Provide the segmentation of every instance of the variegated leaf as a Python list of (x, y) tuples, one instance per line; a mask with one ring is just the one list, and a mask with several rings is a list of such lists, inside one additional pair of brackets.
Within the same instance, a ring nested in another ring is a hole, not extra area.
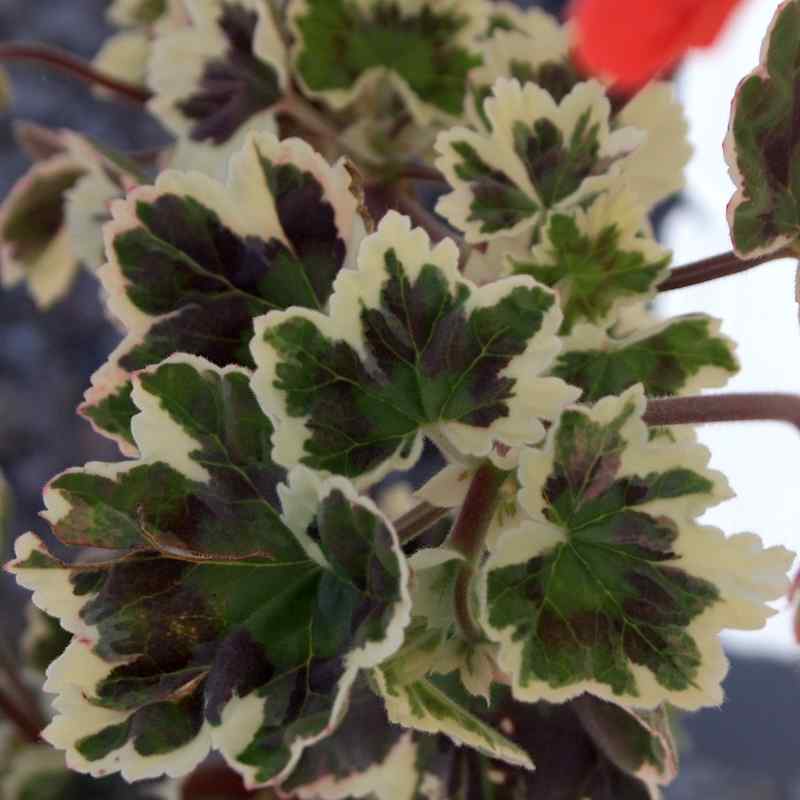
[(688, 138), (689, 126), (685, 110), (676, 96), (674, 84), (667, 82), (651, 81), (621, 108), (614, 116), (614, 127), (633, 127), (646, 133), (646, 139), (625, 161), (623, 168), (624, 181), (649, 214), (659, 204), (679, 192), (686, 184), (685, 171), (694, 150)]
[(703, 389), (723, 387), (739, 370), (739, 363), (735, 355), (735, 345), (728, 337), (720, 333), (720, 321), (702, 314), (694, 314), (673, 318), (661, 323), (652, 323), (628, 336), (618, 337), (608, 334), (604, 329), (588, 325), (578, 325), (571, 336), (565, 339), (563, 352), (559, 355), (552, 373), (583, 390), (582, 401), (592, 403), (607, 395), (618, 395), (641, 382), (647, 395), (655, 397), (693, 394)]
[[(472, 695), (483, 698), (488, 706), (490, 702), (491, 689), (497, 673), (496, 655), (497, 645), (492, 642), (471, 643), (462, 637), (455, 620), (455, 585), (465, 558), (457, 551), (443, 547), (418, 550), (410, 559), (409, 563), (414, 577), (412, 595), (412, 625), (403, 648), (383, 668), (385, 673), (391, 673), (396, 662), (395, 672), (403, 672), (407, 681), (411, 679), (409, 665), (416, 666), (420, 678), (430, 674), (446, 674), (457, 671), (462, 685)], [(419, 629), (417, 636), (422, 646), (418, 647), (419, 654), (409, 654), (409, 643), (414, 643), (414, 625)]]
[[(133, 85), (144, 87), (146, 83), (149, 60), (151, 53), (151, 37), (146, 31), (134, 30), (120, 32), (108, 38), (95, 56), (92, 63), (96, 68), (106, 75)], [(110, 94), (107, 90), (99, 89), (98, 94), (101, 98), (106, 97)]]
[(529, 754), (505, 735), (497, 727), (482, 719), (469, 708), (471, 698), (451, 679), (421, 679), (407, 683), (394, 680), (392, 675), (379, 668), (372, 672), (385, 702), (389, 718), (395, 724), (429, 734), (444, 734), (456, 743), (517, 767), (533, 769), (534, 765)]
[(543, 381), (537, 376), (549, 365), (557, 346), (554, 334), (561, 320), (553, 295), (526, 276), (513, 277), (479, 289), (458, 274), (456, 246), (448, 239), (433, 248), (423, 229), (411, 229), (409, 219), (390, 211), (359, 251), (358, 271), (341, 272), (337, 278), (328, 316), (318, 311), (299, 309), (270, 313), (258, 320), (251, 351), (258, 366), (253, 383), (264, 407), (279, 420), (275, 440), (275, 459), (286, 465), (299, 463), (367, 481), (377, 479), (392, 469), (411, 466), (419, 456), (424, 434), (455, 454), (488, 455), (495, 440), (510, 444), (542, 438), (541, 417), (552, 418), (575, 393), (558, 379)]
[(623, 708), (589, 697), (554, 705), (545, 702), (515, 703), (506, 692), (498, 690), (493, 695), (492, 711), (481, 714), (491, 724), (499, 728), (518, 746), (529, 754), (535, 766), (533, 771), (491, 759), (471, 749), (447, 744), (430, 737), (419, 738), (417, 744), (418, 785), (415, 800), (445, 800), (449, 798), (468, 798), (472, 800), (517, 800), (521, 798), (557, 798), (565, 800), (660, 800), (659, 786), (670, 782), (675, 774), (674, 746), (668, 728), (662, 724), (662, 712), (656, 712), (659, 718), (656, 723), (645, 713)]
[(482, 242), (498, 237), (510, 237), (538, 227), (548, 212), (573, 209), (613, 186), (623, 168), (624, 160), (643, 140), (643, 133), (631, 128), (610, 130), (611, 108), (602, 85), (594, 80), (579, 84), (557, 104), (547, 90), (531, 83), (521, 84), (515, 79), (500, 79), (494, 84), (492, 96), (484, 102), (484, 111), (491, 129), (488, 135), (458, 127), (439, 134), (435, 147), (440, 155), (436, 163), (454, 190), (439, 200), (436, 208), (452, 225), (463, 231), (468, 242)]
[(335, 109), (344, 108), (385, 78), (404, 100), (410, 113), (418, 123), (426, 124), (437, 118), (453, 119), (463, 112), (469, 70), (481, 63), (475, 49), (475, 37), (486, 23), (486, 6), (483, 0), (290, 0), (288, 16), (295, 39), (292, 57), (298, 79), (307, 92)]
[(727, 664), (717, 635), (722, 628), (759, 628), (774, 611), (765, 603), (783, 594), (792, 554), (783, 547), (764, 548), (755, 534), (724, 535), (717, 529), (697, 524), (694, 518), (731, 494), (723, 476), (707, 468), (708, 452), (690, 436), (650, 438), (641, 417), (646, 403), (640, 386), (618, 397), (607, 397), (590, 409), (579, 407), (564, 412), (542, 449), (527, 448), (520, 459), (520, 503), (529, 520), (502, 536), (484, 569), (483, 620), (490, 638), (500, 643), (498, 666), (510, 676), (517, 699), (559, 702), (586, 692), (619, 703), (650, 709), (666, 701), (687, 710), (720, 703)]
[(180, 139), (172, 166), (179, 169), (198, 169), (221, 179), (225, 174), (228, 157), (240, 149), (250, 131), (277, 131), (273, 108), (283, 96), (287, 86), (286, 51), (269, 3), (258, 0), (206, 0), (187, 4), (190, 20), (188, 25), (162, 31), (154, 40), (149, 69), (149, 85), (155, 94), (148, 107)]
[(46, 490), (47, 518), (61, 542), (111, 549), (113, 557), (103, 562), (66, 564), (53, 557), (33, 533), (20, 537), (10, 569), (21, 584), (33, 590), (35, 603), (75, 635), (63, 655), (50, 666), (45, 690), (56, 693), (56, 716), (43, 735), (48, 741), (67, 752), (71, 768), (97, 775), (119, 770), (128, 780), (188, 773), (215, 747), (250, 785), (275, 784), (287, 777), (304, 750), (334, 731), (347, 710), (350, 688), (361, 671), (373, 668), (399, 648), (410, 614), (408, 570), (393, 528), (374, 505), (342, 478), (324, 480), (302, 467), (288, 476), (270, 460), (271, 422), (260, 411), (245, 370), (220, 368), (195, 356), (180, 355), (137, 374), (132, 395), (141, 411), (132, 422), (140, 459), (116, 464), (93, 463), (57, 476)]
[(569, 213), (552, 213), (542, 227), (541, 242), (523, 256), (510, 255), (509, 261), (514, 274), (529, 274), (538, 281), (556, 289), (564, 316), (561, 334), (569, 334), (577, 322), (589, 322), (595, 325), (609, 325), (615, 322), (621, 306), (648, 301), (656, 292), (657, 285), (666, 277), (670, 260), (670, 253), (644, 232), (647, 226), (644, 210), (628, 190), (603, 194), (593, 202), (587, 211), (576, 209)]
[(32, 153), (37, 160), (26, 174), (12, 188), (0, 208), (0, 282), (7, 288), (25, 280), (36, 304), (44, 309), (61, 298), (69, 289), (81, 262), (90, 269), (98, 268), (102, 251), (102, 226), (109, 218), (108, 206), (112, 199), (120, 197), (139, 180), (135, 169), (111, 152), (106, 152), (83, 136), (67, 130), (50, 130), (33, 125), (19, 127), (17, 134), (22, 147)]
[(307, 749), (287, 781), (281, 787), (282, 791), (301, 800), (339, 800), (368, 797), (372, 800), (413, 800), (417, 776), (415, 767), (417, 752), (416, 743), (411, 732), (389, 722), (383, 700), (369, 686), (365, 678), (360, 678), (354, 686), (346, 715), (336, 730), (325, 741), (324, 746)]
[(24, 666), (42, 678), (50, 664), (63, 653), (70, 641), (71, 635), (60, 624), (57, 618), (41, 610), (31, 602), (26, 609), (26, 627), (20, 642), (21, 655)]
[(726, 159), (737, 189), (728, 207), (728, 221), (735, 250), (742, 257), (755, 257), (778, 251), (788, 245), (795, 245), (800, 233), (800, 146), (796, 122), (800, 101), (800, 1), (786, 0), (778, 8), (763, 42), (759, 65), (741, 81), (733, 101), (729, 131), (725, 143)]
[(118, 776), (95, 778), (71, 771), (65, 762), (63, 754), (52, 749), (45, 744), (29, 744), (15, 750), (12, 755), (10, 767), (0, 780), (0, 791), (4, 800), (133, 800), (181, 800), (180, 787), (176, 781), (147, 782), (134, 785), (127, 783)]
[(112, 0), (106, 13), (110, 23), (121, 28), (144, 27), (153, 25), (161, 21), (168, 12), (170, 8), (184, 0)]
[[(491, 35), (480, 46), (484, 64), (470, 73), (471, 88), (467, 110), (470, 121), (478, 129), (491, 130), (491, 123), (484, 113), (483, 104), (497, 78), (515, 78), (521, 83), (532, 82), (548, 92), (559, 103), (585, 78), (570, 56), (576, 43), (573, 25), (560, 25), (555, 18), (536, 8), (526, 10), (499, 8), (495, 12), (496, 22)], [(688, 125), (685, 114), (670, 83), (652, 81), (623, 105), (618, 97), (613, 98), (610, 122), (612, 129), (634, 127), (646, 133), (646, 139), (625, 161), (623, 170), (627, 184), (647, 212), (684, 186), (684, 171), (692, 152), (688, 139)]]
[(114, 220), (108, 229), (108, 263), (99, 271), (111, 312), (123, 325), (128, 335), (94, 377), (81, 411), (99, 431), (116, 439), (126, 454), (134, 453), (129, 421), (136, 410), (130, 398), (131, 373), (180, 351), (200, 355), (221, 366), (228, 364), (253, 366), (247, 346), (253, 334), (253, 318), (269, 310), (297, 306), (325, 309), (338, 271), (350, 264), (364, 231), (359, 199), (344, 161), (332, 166), (300, 139), (279, 141), (269, 134), (250, 137), (242, 151), (232, 160), (228, 184), (224, 185), (196, 173), (163, 172), (153, 187), (141, 187), (113, 209)]
[(492, 87), (498, 78), (516, 78), (521, 84), (532, 82), (549, 92), (555, 101), (560, 102), (582, 79), (569, 60), (570, 37), (567, 26), (561, 26), (556, 18), (539, 7), (521, 9), (512, 5), (495, 3), (492, 12), (490, 34), (479, 43), (483, 64), (471, 71), (469, 76), (470, 90), (467, 106), (468, 118), (477, 129), (491, 130), (491, 125), (484, 113), (483, 103), (492, 93)]

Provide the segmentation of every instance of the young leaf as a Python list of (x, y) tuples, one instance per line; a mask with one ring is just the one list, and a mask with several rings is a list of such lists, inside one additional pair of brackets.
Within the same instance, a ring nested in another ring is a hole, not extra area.
[(439, 688), (432, 680), (422, 679), (408, 683), (395, 682), (388, 673), (378, 667), (373, 673), (387, 708), (389, 719), (394, 723), (426, 733), (444, 734), (460, 745), (464, 745), (488, 756), (518, 767), (533, 769), (534, 765), (526, 751), (515, 744), (495, 727), (471, 711), (463, 698), (454, 697), (447, 684)]
[(557, 291), (564, 316), (561, 334), (569, 334), (577, 322), (587, 321), (595, 325), (608, 325), (616, 320), (617, 313), (622, 306), (648, 300), (655, 294), (657, 285), (666, 276), (670, 259), (669, 253), (643, 232), (647, 225), (643, 209), (628, 190), (602, 194), (587, 210), (576, 209), (569, 213), (553, 213), (542, 227), (542, 241), (522, 257), (508, 257), (514, 274), (528, 274)]
[(207, 0), (187, 5), (191, 24), (161, 33), (154, 41), (149, 71), (149, 84), (154, 93), (149, 109), (180, 139), (173, 166), (180, 169), (198, 169), (219, 177), (224, 177), (228, 157), (242, 146), (249, 131), (277, 131), (273, 107), (283, 96), (288, 82), (285, 47), (275, 22), (270, 5), (262, 0)]
[(725, 144), (726, 161), (737, 188), (728, 207), (728, 220), (735, 251), (742, 257), (756, 257), (778, 251), (797, 240), (800, 232), (800, 142), (795, 122), (798, 111), (798, 88), (800, 77), (800, 1), (786, 0), (778, 8), (763, 42), (759, 65), (740, 82), (733, 102), (729, 129)]
[(454, 190), (439, 200), (436, 210), (454, 226), (463, 231), (468, 242), (480, 242), (501, 236), (509, 237), (534, 228), (541, 223), (548, 212), (572, 209), (611, 187), (619, 174), (625, 157), (641, 143), (644, 135), (632, 128), (610, 131), (610, 104), (601, 85), (594, 81), (579, 84), (558, 105), (547, 91), (529, 82), (523, 86), (515, 79), (498, 79), (483, 108), (492, 130), (486, 135), (460, 127), (441, 133), (435, 147), (440, 154), (436, 163)]
[(584, 390), (581, 401), (591, 403), (607, 395), (619, 395), (639, 382), (643, 385), (646, 395), (655, 397), (693, 394), (703, 389), (722, 387), (739, 369), (734, 343), (720, 332), (720, 321), (702, 314), (694, 314), (674, 318), (639, 330), (634, 334), (617, 338), (600, 328), (588, 325), (578, 325), (571, 336), (564, 341), (564, 350), (558, 357), (551, 373)]
[(561, 382), (542, 382), (538, 375), (551, 361), (560, 317), (553, 295), (526, 276), (513, 277), (479, 289), (459, 275), (457, 249), (449, 239), (433, 248), (423, 229), (412, 230), (409, 219), (390, 211), (359, 251), (358, 270), (338, 274), (328, 316), (314, 310), (296, 309), (270, 313), (258, 320), (251, 351), (258, 366), (253, 382), (264, 408), (280, 420), (275, 437), (275, 458), (284, 465), (299, 463), (366, 481), (378, 479), (391, 470), (411, 466), (419, 456), (424, 435), (458, 454), (488, 455), (495, 440), (507, 443), (538, 440), (543, 433), (538, 417), (556, 415), (573, 391)]
[(526, 448), (520, 460), (520, 503), (529, 521), (503, 535), (485, 565), (482, 614), (488, 636), (500, 644), (499, 667), (510, 675), (515, 698), (559, 702), (586, 692), (617, 703), (652, 709), (665, 701), (689, 710), (722, 702), (720, 682), (728, 667), (717, 635), (722, 628), (759, 628), (774, 611), (765, 602), (783, 594), (792, 554), (782, 547), (764, 548), (753, 533), (726, 537), (717, 529), (696, 524), (695, 517), (731, 495), (722, 475), (707, 469), (708, 453), (689, 436), (650, 438), (641, 417), (646, 403), (640, 386), (618, 397), (607, 397), (591, 409), (576, 407), (563, 413), (543, 449)]
[(535, 766), (533, 771), (487, 757), (471, 749), (427, 736), (417, 736), (417, 756), (418, 792), (414, 800), (449, 797), (466, 797), (470, 800), (516, 800), (520, 798), (562, 798), (566, 800), (660, 800), (659, 786), (667, 783), (674, 777), (675, 757), (668, 728), (652, 723), (646, 713), (622, 708), (590, 697), (557, 705), (541, 702), (526, 704), (514, 702), (507, 691), (497, 689), (493, 694), (492, 711), (478, 711), (487, 723), (501, 730), (520, 748), (529, 754)]
[(95, 375), (80, 412), (101, 432), (117, 440), (126, 454), (134, 454), (130, 421), (136, 410), (130, 399), (131, 373), (180, 351), (201, 355), (219, 365), (234, 364), (253, 366), (247, 346), (253, 333), (252, 319), (270, 309), (297, 306), (325, 309), (337, 271), (348, 265), (364, 232), (359, 199), (344, 161), (332, 167), (300, 139), (278, 140), (268, 133), (250, 137), (242, 151), (233, 159), (227, 186), (195, 173), (162, 172), (154, 187), (141, 187), (113, 209), (114, 221), (108, 228), (108, 262), (99, 273), (111, 312), (127, 330), (127, 336)]
[(426, 124), (438, 117), (446, 119), (460, 116), (463, 110), (468, 72), (481, 62), (475, 51), (475, 37), (485, 24), (486, 7), (481, 0), (318, 0), (290, 0), (288, 16), (295, 39), (292, 57), (298, 79), (306, 92), (336, 109), (344, 108), (385, 78), (404, 100), (416, 122)]
[(137, 374), (132, 395), (141, 412), (132, 423), (141, 458), (118, 464), (91, 464), (56, 477), (46, 491), (47, 518), (62, 543), (98, 546), (115, 552), (107, 562), (65, 564), (52, 556), (32, 533), (19, 538), (11, 570), (21, 584), (34, 591), (34, 601), (75, 635), (63, 655), (50, 666), (45, 690), (59, 694), (53, 704), (58, 714), (42, 735), (65, 751), (73, 768), (96, 775), (119, 770), (128, 780), (188, 773), (214, 746), (250, 785), (277, 784), (289, 774), (304, 750), (333, 732), (346, 712), (351, 687), (360, 672), (374, 667), (399, 648), (410, 613), (408, 570), (393, 528), (368, 499), (358, 497), (351, 485), (339, 477), (325, 481), (301, 467), (282, 484), (285, 473), (270, 460), (272, 424), (260, 411), (245, 370), (219, 367), (194, 356), (180, 355)]

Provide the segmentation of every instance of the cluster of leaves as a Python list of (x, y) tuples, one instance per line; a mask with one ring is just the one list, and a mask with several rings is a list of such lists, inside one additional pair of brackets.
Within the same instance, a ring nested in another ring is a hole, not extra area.
[[(785, 588), (792, 554), (745, 533), (727, 536), (696, 518), (732, 494), (690, 429), (646, 426), (647, 399), (722, 386), (739, 367), (730, 342), (704, 313), (657, 320), (648, 306), (670, 271), (670, 254), (654, 240), (647, 217), (675, 189), (689, 154), (684, 121), (667, 84), (652, 83), (627, 102), (611, 101), (606, 85), (583, 78), (572, 58), (572, 32), (544, 14), (486, 0), (214, 0), (207, 2), (117, 0), (111, 14), (124, 31), (100, 54), (100, 66), (152, 91), (148, 107), (175, 136), (175, 145), (146, 164), (120, 158), (75, 133), (23, 128), (19, 135), (38, 162), (7, 198), (0, 221), (5, 280), (25, 277), (42, 304), (58, 299), (79, 260), (94, 268), (125, 338), (93, 378), (81, 411), (100, 433), (117, 441), (125, 459), (66, 470), (45, 487), (45, 518), (68, 555), (61, 557), (32, 532), (19, 537), (9, 570), (71, 637), (30, 646), (56, 699), (43, 738), (65, 752), (68, 767), (93, 777), (119, 772), (127, 781), (191, 775), (212, 750), (251, 788), (300, 797), (398, 799), (555, 797), (598, 800), (654, 798), (677, 770), (666, 705), (689, 709), (718, 704), (727, 663), (717, 636), (722, 628), (758, 629)], [(372, 500), (385, 476), (417, 466), (428, 440), (449, 462), (418, 494), (428, 504), (394, 519)], [(407, 179), (432, 159), (446, 186), (436, 208), (454, 233), (435, 243), (417, 222), (430, 222)], [(796, 23), (800, 2), (781, 12)]]

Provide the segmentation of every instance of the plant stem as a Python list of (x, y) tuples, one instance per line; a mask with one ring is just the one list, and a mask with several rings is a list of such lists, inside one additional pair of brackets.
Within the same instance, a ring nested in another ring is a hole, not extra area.
[(727, 394), (655, 399), (649, 399), (644, 419), (647, 424), (656, 426), (682, 424), (765, 420), (786, 422), (792, 424), (800, 431), (800, 395), (773, 393), (751, 393), (747, 394)]
[(31, 743), (35, 743), (39, 741), (40, 737), (40, 729), (35, 721), (21, 710), (8, 696), (5, 691), (0, 690), (0, 713), (4, 714), (9, 721), (14, 725), (21, 736)]
[(402, 190), (395, 192), (394, 203), (400, 212), (409, 216), (416, 225), (425, 229), (434, 243), (449, 237), (458, 246), (460, 254), (459, 265), (462, 270), (468, 259), (472, 248), (456, 233), (427, 208), (414, 195)]
[(297, 94), (288, 94), (271, 108), (276, 114), (284, 114), (291, 117), (308, 131), (330, 141), (337, 141), (340, 132), (316, 109)]
[(794, 256), (788, 249), (750, 259), (741, 259), (732, 251), (711, 257), (694, 263), (673, 269), (669, 276), (659, 287), (659, 292), (669, 291), (702, 283), (749, 270), (765, 263)]
[(398, 518), (394, 523), (399, 540), (403, 544), (411, 541), (424, 533), (440, 520), (449, 514), (451, 509), (435, 506), (426, 502), (422, 502)]
[(19, 661), (11, 651), (6, 641), (0, 642), (0, 668), (6, 681), (8, 681), (8, 687), (17, 701), (21, 703), (23, 708), (28, 710), (27, 717), (31, 727), (40, 730), (45, 726), (46, 722), (40, 711), (39, 702), (34, 691), (24, 681), (20, 675), (20, 666)]
[(483, 641), (485, 637), (475, 617), (472, 600), (473, 583), (484, 552), (487, 533), (501, 496), (501, 488), (510, 473), (496, 467), (489, 461), (485, 461), (475, 473), (447, 545), (466, 557), (456, 579), (454, 603), (455, 616), (464, 638), (473, 642)]
[(413, 163), (409, 162), (401, 166), (398, 171), (398, 177), (418, 181), (446, 184), (446, 180), (443, 174), (438, 170), (423, 164)]
[(39, 44), (5, 43), (0, 45), (0, 62), (27, 61), (47, 65), (72, 76), (87, 84), (101, 87), (139, 105), (145, 104), (151, 98), (151, 93), (145, 89), (105, 74), (83, 59), (55, 48)]

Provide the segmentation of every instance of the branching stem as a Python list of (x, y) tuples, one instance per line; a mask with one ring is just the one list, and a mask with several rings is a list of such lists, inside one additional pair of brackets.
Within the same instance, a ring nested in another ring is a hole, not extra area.
[(656, 399), (649, 400), (644, 420), (649, 425), (701, 424), (705, 423), (766, 420), (787, 422), (793, 425), (800, 431), (800, 395), (773, 393), (742, 393)]
[(742, 272), (772, 261), (794, 256), (787, 250), (777, 252), (750, 259), (741, 259), (732, 251), (711, 257), (691, 264), (676, 268), (672, 271), (670, 275), (659, 287), (660, 293), (699, 284)]
[(491, 521), (501, 498), (501, 489), (510, 472), (495, 467), (490, 461), (485, 461), (475, 472), (448, 544), (453, 549), (462, 554), (465, 560), (456, 579), (454, 605), (454, 612), (462, 634), (467, 641), (480, 642), (485, 638), (475, 615), (473, 604), (473, 584), (484, 552), (486, 539)]
[(74, 55), (53, 47), (32, 43), (0, 43), (0, 62), (24, 61), (47, 65), (76, 78), (87, 84), (103, 88), (131, 102), (142, 105), (150, 99), (151, 93), (147, 90), (104, 73), (88, 62)]

